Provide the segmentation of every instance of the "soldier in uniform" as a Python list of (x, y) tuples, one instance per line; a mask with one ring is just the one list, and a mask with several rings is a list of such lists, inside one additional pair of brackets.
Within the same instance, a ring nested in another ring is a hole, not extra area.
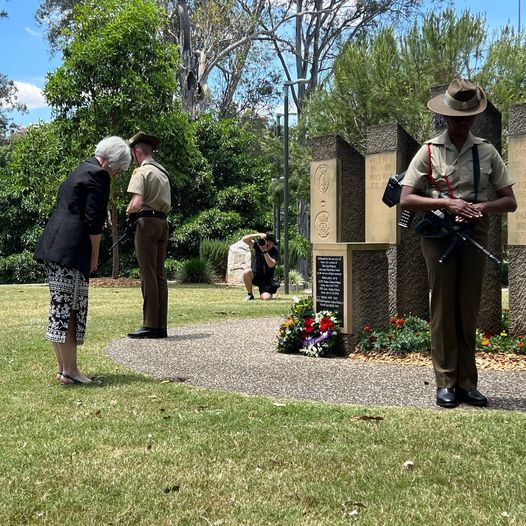
[(132, 157), (137, 167), (132, 174), (127, 191), (132, 195), (126, 211), (129, 216), (133, 214), (136, 218), (135, 247), (140, 272), (143, 301), (143, 325), (138, 330), (128, 333), (129, 338), (167, 338), (167, 322), (168, 290), (165, 269), (168, 235), (167, 215), (171, 209), (171, 193), (169, 175), (165, 168), (153, 159), (153, 152), (158, 146), (158, 138), (139, 131), (129, 141)]
[[(400, 205), (407, 210), (424, 211), (445, 209), (454, 216), (456, 222), (468, 228), (472, 238), (484, 246), (488, 236), (488, 215), (513, 212), (517, 207), (510, 177), (499, 153), (489, 141), (473, 135), (470, 131), (477, 115), (486, 109), (487, 101), (483, 90), (468, 80), (454, 79), (445, 93), (432, 98), (427, 105), (430, 110), (445, 117), (448, 129), (437, 137), (426, 142), (413, 158), (404, 178)], [(481, 297), (485, 258), (470, 244), (459, 245), (443, 264), (438, 261), (451, 242), (451, 238), (434, 235), (422, 236), (422, 250), (426, 263), (431, 295), (431, 352), (437, 385), (437, 405), (444, 407), (455, 407), (461, 402), (477, 406), (486, 406), (489, 400), (476, 388), (478, 379), (475, 352), (477, 320)]]
[[(501, 157), (493, 145), (486, 140), (475, 136), (470, 132), (476, 117), (486, 109), (487, 99), (482, 89), (468, 80), (455, 79), (450, 84), (446, 92), (431, 99), (427, 104), (430, 110), (445, 117), (447, 128), (442, 134), (426, 142), (413, 158), (404, 178), (400, 204), (402, 208), (415, 211), (446, 210), (455, 217), (455, 221), (469, 229), (471, 237), (484, 246), (487, 240), (489, 214), (502, 214), (515, 211), (517, 204), (512, 188), (513, 183)], [(487, 406), (488, 400), (477, 388), (478, 377), (475, 359), (476, 326), (481, 297), (485, 258), (470, 244), (459, 245), (444, 263), (438, 263), (450, 244), (451, 238), (431, 234), (422, 238), (422, 250), (426, 263), (431, 294), (431, 351), (437, 386), (436, 404), (443, 407), (455, 407), (461, 402), (477, 406)]]

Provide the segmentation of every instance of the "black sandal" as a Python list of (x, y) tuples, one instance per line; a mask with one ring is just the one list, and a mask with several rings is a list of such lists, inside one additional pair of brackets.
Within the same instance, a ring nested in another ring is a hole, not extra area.
[[(61, 376), (67, 379), (72, 381), (73, 384), (88, 385), (88, 384), (81, 381), (71, 376), (64, 373), (61, 373)], [(63, 385), (67, 385), (69, 384), (65, 384)]]

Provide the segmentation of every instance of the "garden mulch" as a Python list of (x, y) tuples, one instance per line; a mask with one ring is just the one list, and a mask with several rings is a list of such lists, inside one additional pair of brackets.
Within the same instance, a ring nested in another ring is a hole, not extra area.
[[(276, 318), (230, 320), (168, 329), (169, 338), (158, 340), (135, 340), (124, 338), (111, 341), (103, 351), (115, 362), (162, 380), (185, 383), (192, 386), (286, 399), (305, 400), (366, 406), (399, 406), (433, 408), (440, 410), (435, 404), (435, 380), (429, 357), (425, 355), (409, 355), (399, 358), (387, 355), (370, 355), (352, 354), (348, 357), (336, 358), (312, 358), (296, 354), (276, 353), (276, 334), (282, 319)], [(490, 399), (489, 408), (526, 411), (526, 358), (518, 355), (479, 355), (479, 387)], [(482, 410), (466, 406), (462, 406), (471, 410)]]

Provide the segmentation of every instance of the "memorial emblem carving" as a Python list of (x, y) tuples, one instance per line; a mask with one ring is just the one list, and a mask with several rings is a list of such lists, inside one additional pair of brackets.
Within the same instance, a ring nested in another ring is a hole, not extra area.
[(316, 185), (320, 193), (326, 193), (328, 190), (330, 185), (329, 168), (327, 164), (320, 164), (316, 170), (315, 176)]
[(321, 211), (316, 215), (315, 222), (315, 230), (318, 237), (324, 239), (328, 237), (330, 233), (330, 214), (325, 211)]

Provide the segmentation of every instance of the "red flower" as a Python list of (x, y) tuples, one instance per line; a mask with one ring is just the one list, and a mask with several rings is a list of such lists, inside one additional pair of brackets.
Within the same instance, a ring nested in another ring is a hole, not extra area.
[(333, 324), (330, 318), (325, 317), (321, 319), (320, 324), (320, 330), (321, 332), (325, 332), (328, 330), (333, 328)]
[(484, 338), (486, 339), (490, 339), (492, 336), (490, 332), (485, 332), (484, 334)]
[(397, 318), (393, 316), (394, 317), (390, 317), (390, 320), (389, 320), (391, 324), (395, 325), (397, 322)]
[(311, 317), (307, 317), (304, 321), (304, 332), (309, 333), (313, 332), (314, 328), (313, 326), (314, 320), (315, 319)]
[(404, 325), (405, 321), (404, 319), (399, 319), (396, 321), (396, 325), (400, 326)]

